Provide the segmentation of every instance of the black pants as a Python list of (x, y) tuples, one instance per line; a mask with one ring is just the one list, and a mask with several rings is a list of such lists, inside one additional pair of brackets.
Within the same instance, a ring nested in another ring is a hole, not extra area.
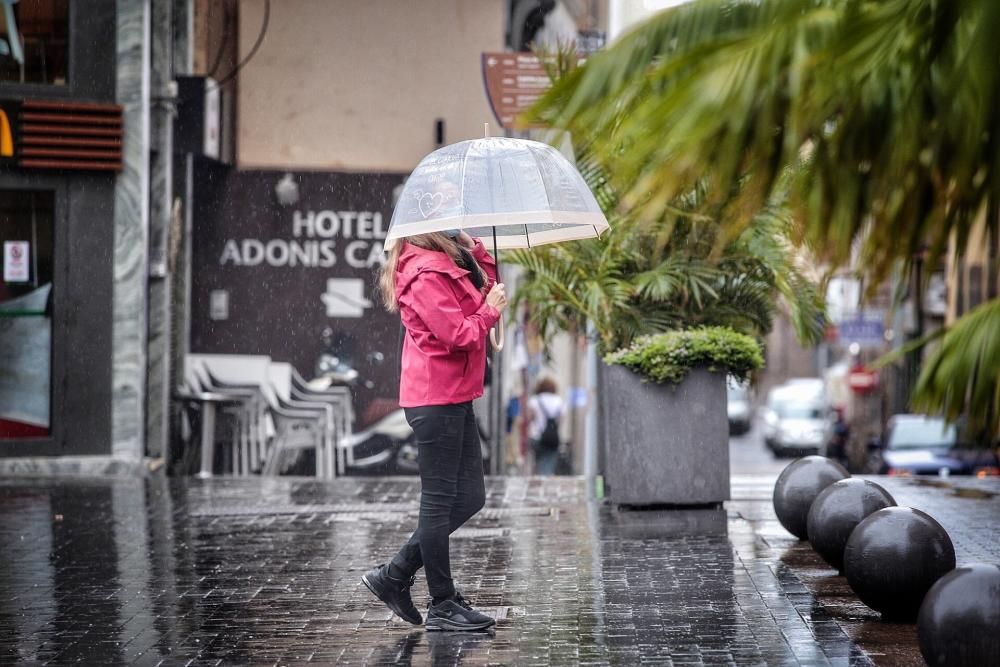
[(409, 576), (417, 572), (422, 565), (425, 569), (429, 593), (436, 598), (450, 597), (455, 591), (450, 569), (449, 536), (482, 508), (485, 502), (485, 486), (482, 454), (477, 425), (471, 402), (461, 404), (405, 408), (406, 419), (414, 431), (419, 453), (419, 469), (422, 487), (418, 528), (391, 562)]

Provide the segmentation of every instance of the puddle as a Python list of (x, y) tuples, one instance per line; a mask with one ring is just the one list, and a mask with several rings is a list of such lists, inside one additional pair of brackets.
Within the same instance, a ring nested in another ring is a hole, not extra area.
[(974, 499), (991, 499), (997, 495), (996, 493), (979, 489), (969, 488), (955, 488), (953, 494), (959, 497)]
[(936, 488), (953, 488), (952, 484), (947, 482), (933, 479), (913, 478), (911, 483), (921, 486), (928, 486)]
[(944, 489), (951, 489), (953, 495), (957, 497), (970, 499), (987, 500), (994, 498), (999, 494), (995, 492), (980, 489), (965, 487), (955, 487), (952, 483), (934, 479), (924, 479), (916, 478), (911, 480), (912, 484), (929, 487)]

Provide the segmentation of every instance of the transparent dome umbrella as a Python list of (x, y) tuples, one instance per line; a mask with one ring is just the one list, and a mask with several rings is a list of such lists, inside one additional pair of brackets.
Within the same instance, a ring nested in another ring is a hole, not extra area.
[[(438, 231), (461, 229), (474, 236), (493, 238), (494, 249), (527, 248), (548, 243), (597, 237), (609, 228), (607, 220), (584, 180), (572, 164), (552, 146), (535, 141), (497, 137), (449, 144), (426, 156), (409, 176), (399, 196), (384, 246), (389, 249), (403, 238)], [(494, 331), (491, 336), (496, 349), (502, 349), (503, 330), (501, 321), (499, 343)]]

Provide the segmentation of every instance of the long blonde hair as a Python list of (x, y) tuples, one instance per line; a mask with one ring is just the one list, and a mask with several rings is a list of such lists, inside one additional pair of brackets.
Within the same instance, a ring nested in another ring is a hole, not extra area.
[[(462, 256), (462, 248), (454, 239), (442, 232), (434, 232), (400, 239), (388, 252), (386, 261), (380, 271), (378, 278), (378, 284), (386, 310), (395, 313), (398, 309), (398, 297), (396, 291), (396, 272), (400, 256), (404, 247), (408, 243), (423, 249), (446, 253), (458, 266)], [(484, 273), (473, 258), (473, 265), (472, 270)]]

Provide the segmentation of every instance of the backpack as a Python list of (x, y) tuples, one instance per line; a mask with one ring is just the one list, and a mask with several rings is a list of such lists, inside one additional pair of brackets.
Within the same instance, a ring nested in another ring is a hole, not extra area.
[(559, 432), (559, 419), (558, 415), (554, 417), (548, 414), (545, 410), (541, 398), (539, 398), (538, 405), (542, 413), (546, 418), (546, 423), (538, 442), (538, 449), (548, 451), (557, 450), (561, 444)]

